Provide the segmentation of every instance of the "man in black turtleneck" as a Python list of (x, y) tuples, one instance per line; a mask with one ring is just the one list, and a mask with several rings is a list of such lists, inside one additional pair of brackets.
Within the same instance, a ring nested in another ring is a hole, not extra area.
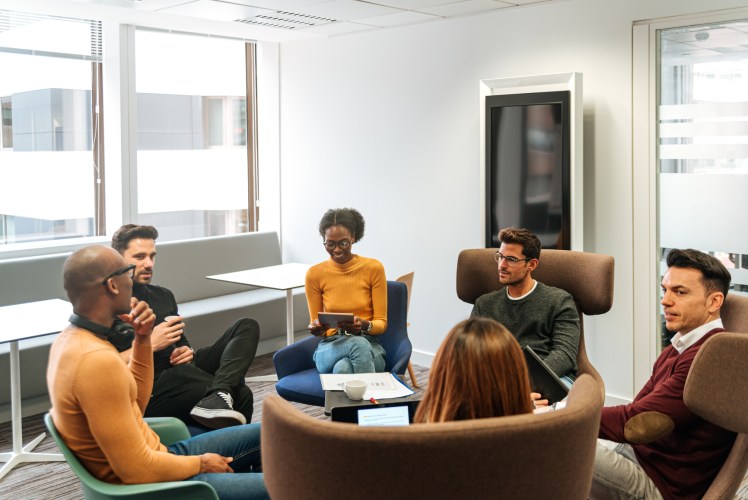
[[(254, 319), (240, 318), (212, 345), (193, 351), (184, 333), (184, 323), (178, 312), (177, 302), (172, 292), (166, 288), (151, 284), (155, 264), (157, 231), (155, 227), (127, 224), (118, 229), (112, 237), (112, 247), (122, 255), (127, 263), (136, 265), (133, 281), (133, 296), (148, 303), (156, 315), (156, 321), (151, 338), (154, 360), (154, 381), (153, 392), (144, 416), (174, 416), (188, 423), (194, 420), (207, 427), (218, 428), (250, 422), (253, 410), (253, 394), (245, 384), (244, 377), (255, 356), (259, 340), (259, 326)], [(117, 323), (114, 328), (122, 332), (112, 342), (124, 358), (129, 357), (132, 340), (127, 324)]]

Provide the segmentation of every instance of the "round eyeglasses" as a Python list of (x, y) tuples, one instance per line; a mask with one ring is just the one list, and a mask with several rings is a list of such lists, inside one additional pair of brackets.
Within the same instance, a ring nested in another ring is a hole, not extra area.
[(505, 256), (501, 254), (498, 250), (494, 255), (494, 258), (497, 263), (501, 263), (502, 260), (505, 260), (509, 266), (516, 266), (519, 262), (533, 260), (530, 258), (518, 258), (511, 256)]
[(328, 240), (323, 243), (326, 249), (332, 251), (337, 247), (343, 250), (347, 250), (352, 244), (350, 240), (345, 239), (340, 241), (336, 241)]

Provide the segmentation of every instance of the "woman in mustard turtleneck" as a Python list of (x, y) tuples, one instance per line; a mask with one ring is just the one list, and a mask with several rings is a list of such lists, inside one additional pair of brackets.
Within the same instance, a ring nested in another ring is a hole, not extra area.
[[(385, 351), (376, 338), (387, 329), (387, 286), (384, 268), (379, 261), (353, 254), (351, 246), (363, 238), (365, 223), (360, 213), (353, 208), (329, 209), (320, 220), (319, 230), (324, 246), (331, 258), (310, 268), (306, 276), (306, 293), (311, 320), (308, 328), (311, 334), (323, 337), (314, 354), (313, 358), (320, 373), (359, 373), (382, 372), (385, 367)], [(355, 322), (335, 325), (324, 325), (319, 322), (318, 312), (353, 313)]]

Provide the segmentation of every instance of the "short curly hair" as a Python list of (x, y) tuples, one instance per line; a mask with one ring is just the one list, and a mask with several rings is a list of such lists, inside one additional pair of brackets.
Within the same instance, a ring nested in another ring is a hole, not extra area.
[(360, 242), (364, 235), (365, 223), (363, 216), (356, 209), (350, 208), (329, 209), (323, 216), (319, 224), (319, 232), (324, 240), (326, 230), (335, 225), (340, 225), (346, 228), (351, 234), (356, 242)]
[(125, 252), (129, 246), (129, 242), (133, 239), (139, 238), (156, 240), (159, 234), (157, 229), (152, 226), (148, 226), (133, 224), (127, 224), (122, 226), (113, 234), (112, 239), (111, 246), (121, 254)]

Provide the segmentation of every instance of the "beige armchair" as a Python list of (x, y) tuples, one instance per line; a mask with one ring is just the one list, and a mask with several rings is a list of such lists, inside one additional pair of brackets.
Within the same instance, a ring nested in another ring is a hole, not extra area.
[[(613, 303), (614, 277), (614, 260), (612, 256), (582, 252), (546, 249), (541, 251), (538, 268), (532, 273), (532, 277), (545, 284), (563, 289), (572, 295), (577, 305), (580, 317), (580, 342), (577, 357), (578, 375), (588, 373), (597, 380), (604, 396), (604, 384), (602, 378), (587, 357), (584, 339), (584, 328), (583, 315), (599, 315), (609, 311)], [(462, 301), (472, 304), (482, 295), (503, 288), (498, 279), (497, 263), (494, 259), (495, 248), (463, 250), (458, 257), (456, 282), (457, 294)]]
[(590, 490), (596, 442), (603, 399), (598, 384), (591, 376), (579, 376), (570, 392), (566, 409), (540, 415), (532, 414), (434, 424), (414, 424), (408, 427), (360, 427), (356, 425), (318, 420), (302, 413), (277, 396), (266, 396), (263, 407), (262, 454), (264, 477), (270, 495), (274, 500), (335, 499), (403, 499), (426, 498), (503, 499), (529, 498), (586, 499)]

